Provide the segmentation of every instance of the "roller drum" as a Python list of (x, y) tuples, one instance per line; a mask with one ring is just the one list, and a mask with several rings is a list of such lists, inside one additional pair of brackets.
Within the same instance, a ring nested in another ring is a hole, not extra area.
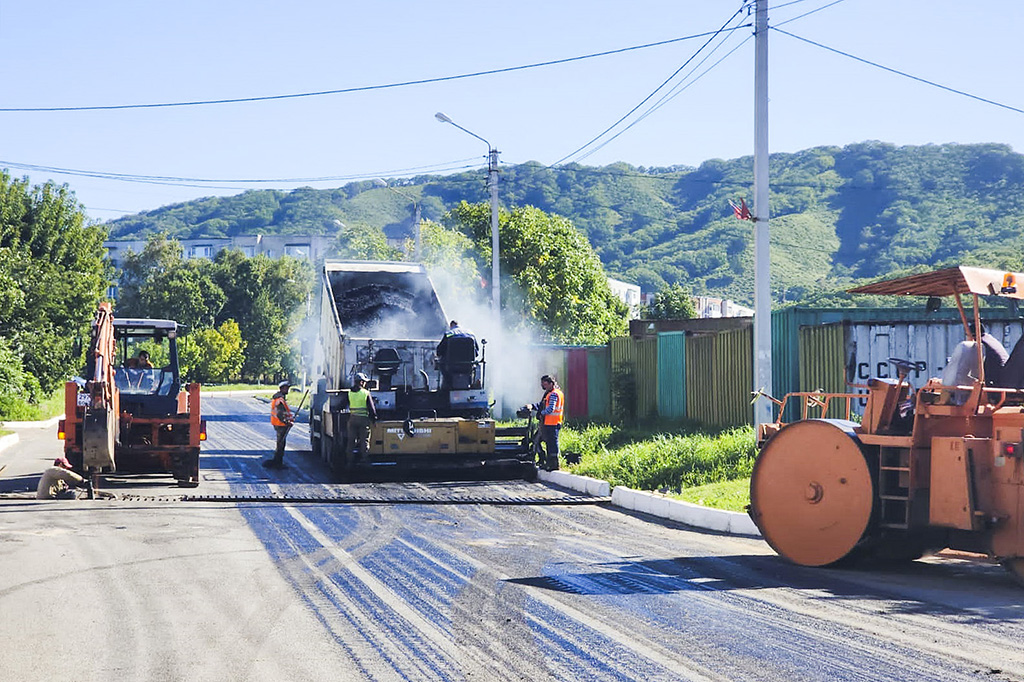
[(754, 466), (751, 482), (751, 516), (772, 548), (790, 561), (804, 566), (821, 566), (834, 563), (848, 557), (868, 535), (876, 497), (874, 476), (853, 430), (856, 424), (842, 420), (805, 420), (785, 426), (765, 444)]

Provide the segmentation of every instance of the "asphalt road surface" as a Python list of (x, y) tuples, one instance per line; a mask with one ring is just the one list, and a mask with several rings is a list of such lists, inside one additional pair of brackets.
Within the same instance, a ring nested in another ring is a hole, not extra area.
[[(59, 451), (53, 429), (21, 431), (21, 442), (0, 456), (0, 587), (0, 679), (5, 680), (556, 680), (1024, 680), (1024, 592), (997, 565), (943, 556), (883, 570), (830, 570), (798, 568), (778, 559), (761, 540), (702, 532), (598, 504), (568, 504), (572, 494), (543, 484), (518, 481), (331, 485), (324, 467), (309, 455), (307, 431), (300, 425), (290, 435), (289, 470), (269, 472), (259, 465), (274, 443), (266, 403), (250, 398), (206, 398), (210, 439), (203, 450), (201, 487), (192, 491), (175, 488), (168, 477), (110, 478), (104, 487), (120, 497), (113, 500), (38, 501), (20, 496)], [(182, 502), (186, 494), (284, 499), (264, 502)]]

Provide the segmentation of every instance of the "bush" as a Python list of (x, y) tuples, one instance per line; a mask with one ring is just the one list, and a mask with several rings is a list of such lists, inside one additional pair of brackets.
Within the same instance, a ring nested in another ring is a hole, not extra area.
[(28, 401), (22, 395), (0, 394), (0, 421), (41, 421), (63, 413), (64, 397), (63, 389), (59, 389), (47, 398), (37, 401)]

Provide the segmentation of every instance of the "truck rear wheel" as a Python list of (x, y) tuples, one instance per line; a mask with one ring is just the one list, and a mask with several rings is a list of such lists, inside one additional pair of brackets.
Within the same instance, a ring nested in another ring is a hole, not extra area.
[(852, 424), (835, 420), (807, 420), (787, 425), (768, 441), (755, 463), (751, 481), (751, 515), (767, 542), (781, 555), (795, 563), (807, 566), (821, 566), (835, 563), (849, 556), (863, 539), (871, 521), (875, 498), (875, 489), (869, 465), (852, 430)]

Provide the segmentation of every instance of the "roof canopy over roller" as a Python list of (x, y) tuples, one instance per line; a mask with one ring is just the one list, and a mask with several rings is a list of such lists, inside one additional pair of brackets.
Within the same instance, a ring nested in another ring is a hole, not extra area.
[(1015, 299), (1024, 299), (1024, 273), (1020, 273), (963, 266), (950, 268), (894, 279), (882, 281), (850, 289), (848, 293), (895, 295), (949, 296), (960, 294), (992, 295)]

